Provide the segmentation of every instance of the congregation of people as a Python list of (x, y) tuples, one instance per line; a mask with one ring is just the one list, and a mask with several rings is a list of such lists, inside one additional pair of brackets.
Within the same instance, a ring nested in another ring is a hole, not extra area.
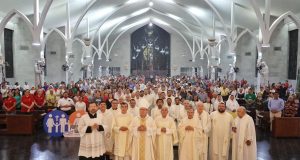
[(96, 79), (81, 80), (67, 84), (63, 82), (57, 83), (45, 83), (36, 87), (27, 84), (21, 85), (17, 83), (11, 85), (7, 82), (3, 82), (1, 86), (0, 102), (2, 106), (2, 112), (9, 114), (28, 114), (38, 111), (47, 113), (53, 110), (60, 110), (65, 112), (69, 115), (75, 111), (83, 110), (87, 113), (80, 118), (78, 129), (80, 134), (79, 159), (152, 160), (174, 160), (174, 146), (178, 146), (178, 159), (183, 160), (204, 160), (208, 159), (215, 160), (227, 159), (238, 160), (256, 160), (256, 138), (255, 125), (260, 125), (259, 116), (263, 113), (268, 112), (271, 126), (274, 117), (295, 117), (300, 115), (299, 100), (292, 85), (288, 82), (272, 84), (267, 86), (262, 86), (257, 90), (245, 80), (237, 81), (222, 80), (212, 81), (195, 77), (184, 76), (164, 77), (157, 76), (149, 80), (142, 76), (107, 76)]

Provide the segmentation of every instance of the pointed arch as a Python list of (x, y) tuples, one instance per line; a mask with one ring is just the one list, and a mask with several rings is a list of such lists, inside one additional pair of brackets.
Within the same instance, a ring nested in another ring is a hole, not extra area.
[(272, 35), (272, 34), (276, 28), (277, 28), (280, 23), (280, 22), (284, 21), (284, 19), (289, 17), (296, 25), (298, 29), (299, 28), (300, 30), (300, 20), (293, 12), (289, 11), (283, 14), (274, 21), (271, 26), (269, 31), (270, 31), (268, 38), (269, 42), (270, 40), (270, 39)]
[(47, 2), (44, 7), (40, 17), (40, 20), (37, 27), (38, 29), (38, 33), (40, 33), (43, 27), (46, 17), (51, 6), (53, 2), (53, 0), (47, 0)]
[(91, 8), (96, 2), (98, 0), (92, 0), (88, 5), (86, 9), (85, 9), (83, 13), (79, 18), (76, 23), (73, 29), (73, 32), (71, 34), (71, 38), (72, 40), (75, 36), (77, 30), (84, 17)]
[(19, 11), (15, 9), (12, 10), (6, 14), (6, 15), (2, 20), (0, 24), (0, 37), (1, 37), (4, 31), (4, 29), (8, 22), (16, 15), (18, 15), (26, 24), (31, 33), (32, 37), (34, 35), (33, 32), (33, 25), (26, 15)]
[(67, 40), (65, 36), (61, 31), (56, 28), (53, 29), (49, 32), (47, 34), (43, 40), (42, 45), (42, 50), (44, 50), (46, 43), (49, 37), (52, 33), (56, 33), (64, 40), (65, 44)]

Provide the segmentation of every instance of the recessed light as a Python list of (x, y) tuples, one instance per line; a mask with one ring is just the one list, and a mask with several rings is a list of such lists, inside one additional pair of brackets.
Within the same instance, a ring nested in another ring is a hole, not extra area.
[(149, 6), (151, 7), (155, 4), (152, 2), (153, 1), (149, 2)]

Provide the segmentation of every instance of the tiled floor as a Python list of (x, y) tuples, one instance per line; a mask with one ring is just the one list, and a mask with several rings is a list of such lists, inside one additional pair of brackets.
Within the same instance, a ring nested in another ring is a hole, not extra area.
[[(0, 160), (30, 160), (28, 159), (37, 160), (74, 160), (79, 159), (77, 158), (79, 143), (79, 139), (69, 138), (50, 138), (41, 131), (34, 136), (0, 136)], [(300, 160), (300, 139), (290, 138), (286, 139), (276, 139), (271, 137), (269, 133), (264, 133), (258, 129), (257, 132), (258, 159), (259, 160)], [(177, 154), (175, 154), (176, 158), (177, 160)]]

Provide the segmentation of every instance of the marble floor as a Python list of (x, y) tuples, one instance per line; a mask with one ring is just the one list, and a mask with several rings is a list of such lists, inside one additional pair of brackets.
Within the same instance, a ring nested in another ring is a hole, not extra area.
[[(0, 160), (65, 160), (74, 160), (78, 159), (77, 154), (78, 153), (79, 139), (69, 138), (50, 138), (45, 134), (41, 130), (33, 136), (0, 136)], [(258, 160), (300, 160), (300, 139), (292, 138), (276, 139), (271, 137), (269, 133), (262, 132), (261, 130), (257, 129), (257, 140), (258, 156)], [(175, 159), (178, 159), (175, 153)]]

